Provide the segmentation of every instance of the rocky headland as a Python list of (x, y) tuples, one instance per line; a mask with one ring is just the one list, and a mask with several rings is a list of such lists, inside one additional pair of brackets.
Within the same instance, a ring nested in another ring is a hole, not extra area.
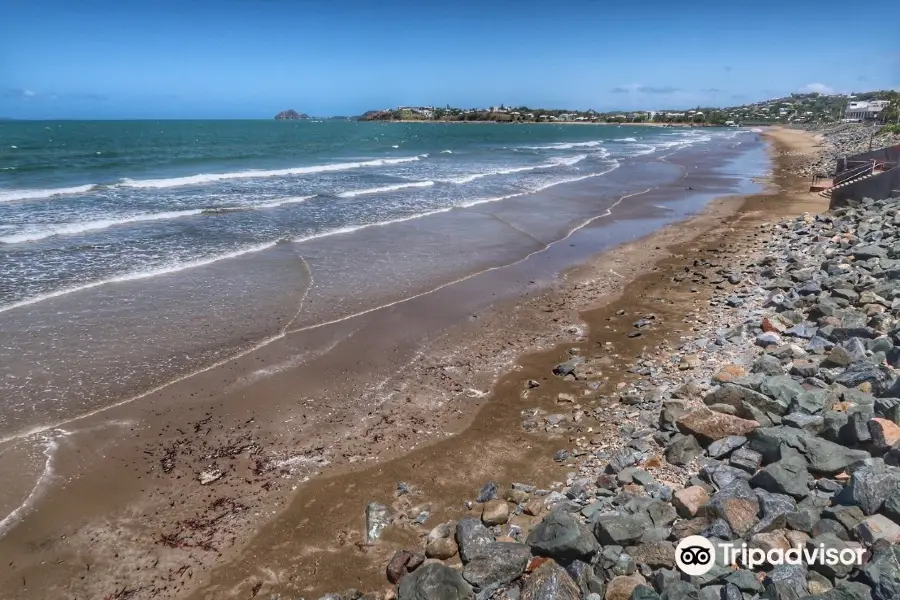
[[(675, 319), (666, 309), (620, 308), (610, 315), (604, 340), (570, 346), (565, 359), (546, 365), (546, 376), (521, 379), (521, 430), (556, 440), (560, 481), (542, 486), (530, 482), (527, 472), (511, 482), (485, 481), (461, 508), (459, 518), (423, 527), (430, 516), (416, 487), (399, 481), (393, 498), (370, 502), (365, 511), (365, 543), (374, 546), (394, 527), (418, 523), (419, 544), (396, 551), (383, 567), (388, 587), (373, 593), (350, 590), (326, 596), (329, 600), (378, 599), (422, 599), (759, 600), (893, 600), (900, 595), (900, 197), (878, 202), (867, 200), (838, 210), (771, 220), (759, 217), (760, 208), (778, 209), (771, 202), (757, 206), (755, 224), (723, 223), (735, 244), (713, 243), (666, 269), (666, 288), (702, 298), (683, 318), (681, 335), (660, 335)], [(859, 565), (749, 565), (717, 559), (705, 575), (688, 577), (675, 566), (677, 542), (692, 534), (764, 550), (798, 547), (861, 551), (863, 559)], [(810, 161), (780, 152), (785, 174), (801, 172)], [(625, 360), (626, 376), (610, 379), (610, 367)], [(646, 339), (638, 354), (624, 357), (621, 350)], [(528, 404), (550, 393), (554, 396), (532, 409)], [(745, 242), (733, 240), (739, 228)]]

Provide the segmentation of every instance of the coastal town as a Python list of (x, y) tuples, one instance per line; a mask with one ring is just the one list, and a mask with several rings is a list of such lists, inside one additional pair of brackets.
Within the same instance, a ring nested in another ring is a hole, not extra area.
[(357, 119), (364, 121), (400, 121), (475, 122), (482, 121), (516, 123), (550, 122), (555, 123), (575, 123), (684, 124), (721, 126), (732, 125), (795, 124), (839, 122), (866, 122), (897, 123), (900, 93), (893, 91), (874, 91), (865, 93), (828, 95), (816, 93), (798, 94), (742, 105), (723, 108), (701, 107), (677, 110), (669, 109), (601, 112), (591, 109), (586, 110), (538, 109), (525, 106), (507, 106), (503, 104), (482, 108), (469, 108), (425, 106), (400, 106), (390, 109), (368, 111)]

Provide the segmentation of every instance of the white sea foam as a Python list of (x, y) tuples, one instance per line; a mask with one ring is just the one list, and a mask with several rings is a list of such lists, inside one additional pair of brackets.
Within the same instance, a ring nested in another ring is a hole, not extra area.
[(119, 185), (123, 187), (138, 188), (165, 188), (205, 184), (223, 180), (265, 178), (270, 177), (311, 174), (349, 170), (368, 167), (378, 167), (417, 161), (428, 155), (420, 155), (411, 157), (377, 159), (357, 162), (337, 163), (272, 170), (254, 170), (225, 173), (203, 174), (165, 179), (135, 180), (125, 179)]
[(542, 164), (488, 171), (483, 173), (477, 173), (444, 180), (445, 182), (461, 184), (468, 183), (486, 177), (512, 174), (540, 169), (562, 166), (571, 166), (587, 158), (588, 154), (580, 154), (570, 157), (560, 158)]
[(602, 144), (602, 141), (588, 141), (584, 142), (569, 142), (557, 143), (541, 146), (524, 146), (521, 148), (537, 150), (563, 150), (584, 147), (596, 147)]
[(632, 147), (641, 147), (642, 149), (636, 151), (634, 155), (644, 155), (653, 153), (657, 150), (657, 146), (650, 144), (646, 144), (638, 143)]
[(539, 192), (554, 186), (575, 182), (608, 174), (622, 165), (617, 161), (613, 160), (613, 163), (609, 169), (596, 173), (592, 173), (580, 176), (563, 179), (550, 182), (532, 188), (526, 191), (520, 192), (498, 197), (478, 199), (461, 204), (459, 207), (464, 208), (468, 208), (479, 205), (523, 196)]
[(72, 235), (105, 229), (116, 226), (144, 222), (176, 219), (204, 214), (211, 215), (248, 211), (258, 209), (273, 208), (288, 204), (301, 203), (316, 196), (314, 195), (280, 198), (254, 205), (227, 207), (218, 207), (133, 215), (116, 219), (101, 219), (90, 221), (71, 223), (55, 224), (47, 227), (35, 228), (19, 233), (4, 236), (0, 236), (0, 244), (11, 244), (42, 240), (51, 237), (62, 235)]
[(624, 138), (620, 138), (614, 139), (614, 141), (623, 142), (637, 142), (636, 138), (632, 137), (628, 137)]
[(443, 150), (439, 153), (445, 154), (444, 153), (448, 154), (452, 154), (452, 150), (446, 149), (447, 150)]
[[(292, 333), (316, 329), (355, 318), (430, 294), (455, 284), (483, 274), (521, 263), (549, 247), (566, 240), (576, 232), (598, 219), (610, 216), (613, 210), (627, 198), (647, 193), (652, 188), (622, 196), (602, 213), (586, 220), (573, 228), (563, 237), (511, 263), (491, 267), (442, 284), (423, 292), (335, 319), (290, 330), (289, 325), (276, 334), (264, 339), (235, 355), (229, 356), (197, 370), (158, 385), (139, 394), (93, 410), (74, 418), (52, 425), (41, 425), (0, 438), (1, 443), (34, 435), (60, 426), (65, 423), (95, 415), (113, 408), (127, 404), (148, 396), (178, 382), (219, 367), (240, 357), (256, 351)], [(386, 222), (368, 224), (357, 227), (351, 227), (295, 240), (300, 242), (319, 237), (347, 232), (364, 228), (411, 220), (439, 213), (447, 212), (458, 207), (449, 207)], [(602, 175), (618, 168), (619, 163), (616, 160), (614, 166), (605, 172), (590, 174), (570, 180), (554, 182), (544, 187), (585, 179)], [(102, 285), (105, 281), (85, 286), (81, 289)], [(0, 312), (14, 308), (14, 304), (6, 307), (0, 307)], [(39, 299), (33, 299), (18, 304), (31, 304)], [(498, 201), (505, 198), (486, 199), (482, 202)], [(73, 290), (52, 294), (47, 296), (58, 296)], [(524, 195), (533, 192), (522, 192), (508, 197)], [(222, 255), (214, 260), (220, 260), (230, 256)], [(271, 247), (274, 243), (265, 246)]]
[(60, 235), (72, 235), (92, 231), (100, 230), (119, 225), (141, 222), (174, 219), (201, 214), (203, 209), (175, 211), (134, 215), (117, 219), (103, 219), (91, 221), (59, 224), (48, 227), (29, 230), (21, 233), (4, 236), (0, 236), (0, 243), (12, 244), (39, 240)]
[[(268, 249), (278, 244), (277, 240), (189, 262), (177, 263), (143, 271), (128, 273), (80, 285), (57, 290), (5, 305), (0, 306), (0, 313), (41, 302), (47, 300), (113, 283), (118, 283), (150, 278), (208, 265), (217, 262)], [(373, 227), (379, 227), (412, 220), (432, 215), (448, 212), (452, 210), (529, 194), (552, 186), (581, 180), (602, 175), (618, 167), (617, 161), (611, 169), (603, 172), (589, 174), (575, 178), (555, 181), (538, 188), (506, 196), (477, 200), (457, 206), (450, 206), (404, 217), (377, 222), (343, 227), (291, 240), (295, 242), (302, 242), (329, 236), (344, 234)], [(562, 158), (545, 164), (529, 167), (531, 169), (551, 166), (572, 165), (586, 158), (585, 154)], [(266, 203), (270, 206), (290, 202), (302, 202), (310, 197), (298, 197)], [(478, 174), (485, 176), (497, 173), (493, 172), (487, 174)]]
[(376, 194), (380, 193), (396, 191), (411, 188), (421, 188), (433, 186), (436, 182), (428, 180), (429, 181), (421, 181), (395, 184), (387, 186), (348, 191), (337, 194), (338, 197), (345, 198), (349, 198), (364, 195)]
[(0, 306), (0, 313), (77, 292), (102, 286), (107, 284), (125, 282), (149, 278), (173, 273), (188, 269), (205, 266), (217, 262), (268, 249), (274, 247), (279, 241), (273, 241), (256, 245), (198, 260), (168, 265), (148, 270), (129, 273), (76, 286), (64, 288), (23, 300)]
[(46, 199), (61, 196), (87, 193), (95, 188), (94, 184), (63, 188), (37, 189), (0, 190), (0, 202), (7, 202), (19, 200)]
[[(50, 482), (55, 476), (54, 463), (55, 454), (59, 446), (57, 440), (50, 436), (43, 436), (44, 448), (43, 454), (45, 458), (43, 470), (36, 480), (35, 484), (29, 494), (23, 501), (23, 502), (0, 521), (0, 537), (4, 536), (22, 517), (33, 505), (35, 501), (39, 499)], [(67, 432), (61, 432), (64, 436)]]
[(301, 203), (316, 197), (316, 193), (311, 195), (281, 198), (255, 205), (255, 208), (275, 208), (283, 205)]

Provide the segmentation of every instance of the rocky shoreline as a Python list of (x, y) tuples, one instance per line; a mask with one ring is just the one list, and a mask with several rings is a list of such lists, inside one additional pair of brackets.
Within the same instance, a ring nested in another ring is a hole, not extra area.
[(881, 133), (879, 128), (864, 124), (840, 124), (842, 125), (816, 126), (797, 126), (797, 128), (819, 135), (822, 143), (822, 151), (819, 155), (797, 163), (793, 171), (796, 175), (807, 178), (818, 177), (832, 177), (837, 159), (846, 156), (866, 152), (873, 149), (900, 144), (900, 134), (894, 133)]
[[(691, 315), (692, 334), (673, 347), (664, 343), (642, 353), (632, 364), (632, 381), (604, 391), (602, 374), (613, 344), (548, 367), (548, 376), (568, 383), (569, 392), (556, 395), (557, 412), (523, 409), (523, 428), (567, 440), (553, 458), (568, 471), (567, 481), (542, 489), (522, 482), (503, 487), (488, 481), (468, 502), (469, 517), (434, 526), (417, 547), (398, 551), (386, 566), (388, 589), (365, 595), (373, 599), (602, 598), (606, 600), (803, 598), (888, 600), (900, 596), (900, 409), (899, 350), (900, 272), (899, 198), (783, 221), (743, 255), (695, 260), (676, 281), (714, 290), (708, 307)], [(754, 570), (720, 561), (702, 576), (686, 576), (674, 567), (677, 541), (692, 535), (745, 543), (751, 548), (822, 547), (863, 551), (863, 565), (767, 566)], [(374, 545), (393, 520), (407, 518), (376, 502), (366, 508), (366, 542)], [(633, 320), (629, 339), (661, 326), (653, 314), (628, 314), (620, 309), (616, 318)], [(618, 425), (618, 438), (593, 433), (588, 421)], [(522, 381), (522, 399), (542, 392), (539, 380)], [(397, 484), (395, 505), (416, 492), (403, 482)], [(329, 600), (350, 600), (364, 596), (360, 591), (326, 595)]]

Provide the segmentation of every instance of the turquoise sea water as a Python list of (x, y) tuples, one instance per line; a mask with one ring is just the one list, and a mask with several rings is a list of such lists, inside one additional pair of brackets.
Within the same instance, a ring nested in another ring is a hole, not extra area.
[(0, 122), (0, 310), (111, 281), (140, 279), (263, 250), (280, 241), (307, 240), (538, 191), (561, 183), (614, 171), (626, 158), (702, 144), (729, 132), (648, 128), (557, 125), (520, 126), (268, 121), (180, 121), (88, 122)]
[[(517, 286), (536, 278), (546, 282), (559, 271), (599, 251), (692, 213), (713, 197), (750, 191), (749, 180), (769, 168), (763, 145), (753, 131), (666, 129), (635, 126), (357, 123), (353, 122), (68, 122), (0, 122), (0, 394), (0, 438), (31, 435), (80, 416), (144, 397), (145, 393), (296, 333), (299, 339), (369, 314), (484, 273), (479, 295), (455, 299), (460, 311), (521, 291)], [(410, 336), (433, 334), (443, 321), (437, 317)], [(568, 238), (584, 228), (582, 243), (569, 245)], [(295, 348), (286, 365), (310, 350)]]

